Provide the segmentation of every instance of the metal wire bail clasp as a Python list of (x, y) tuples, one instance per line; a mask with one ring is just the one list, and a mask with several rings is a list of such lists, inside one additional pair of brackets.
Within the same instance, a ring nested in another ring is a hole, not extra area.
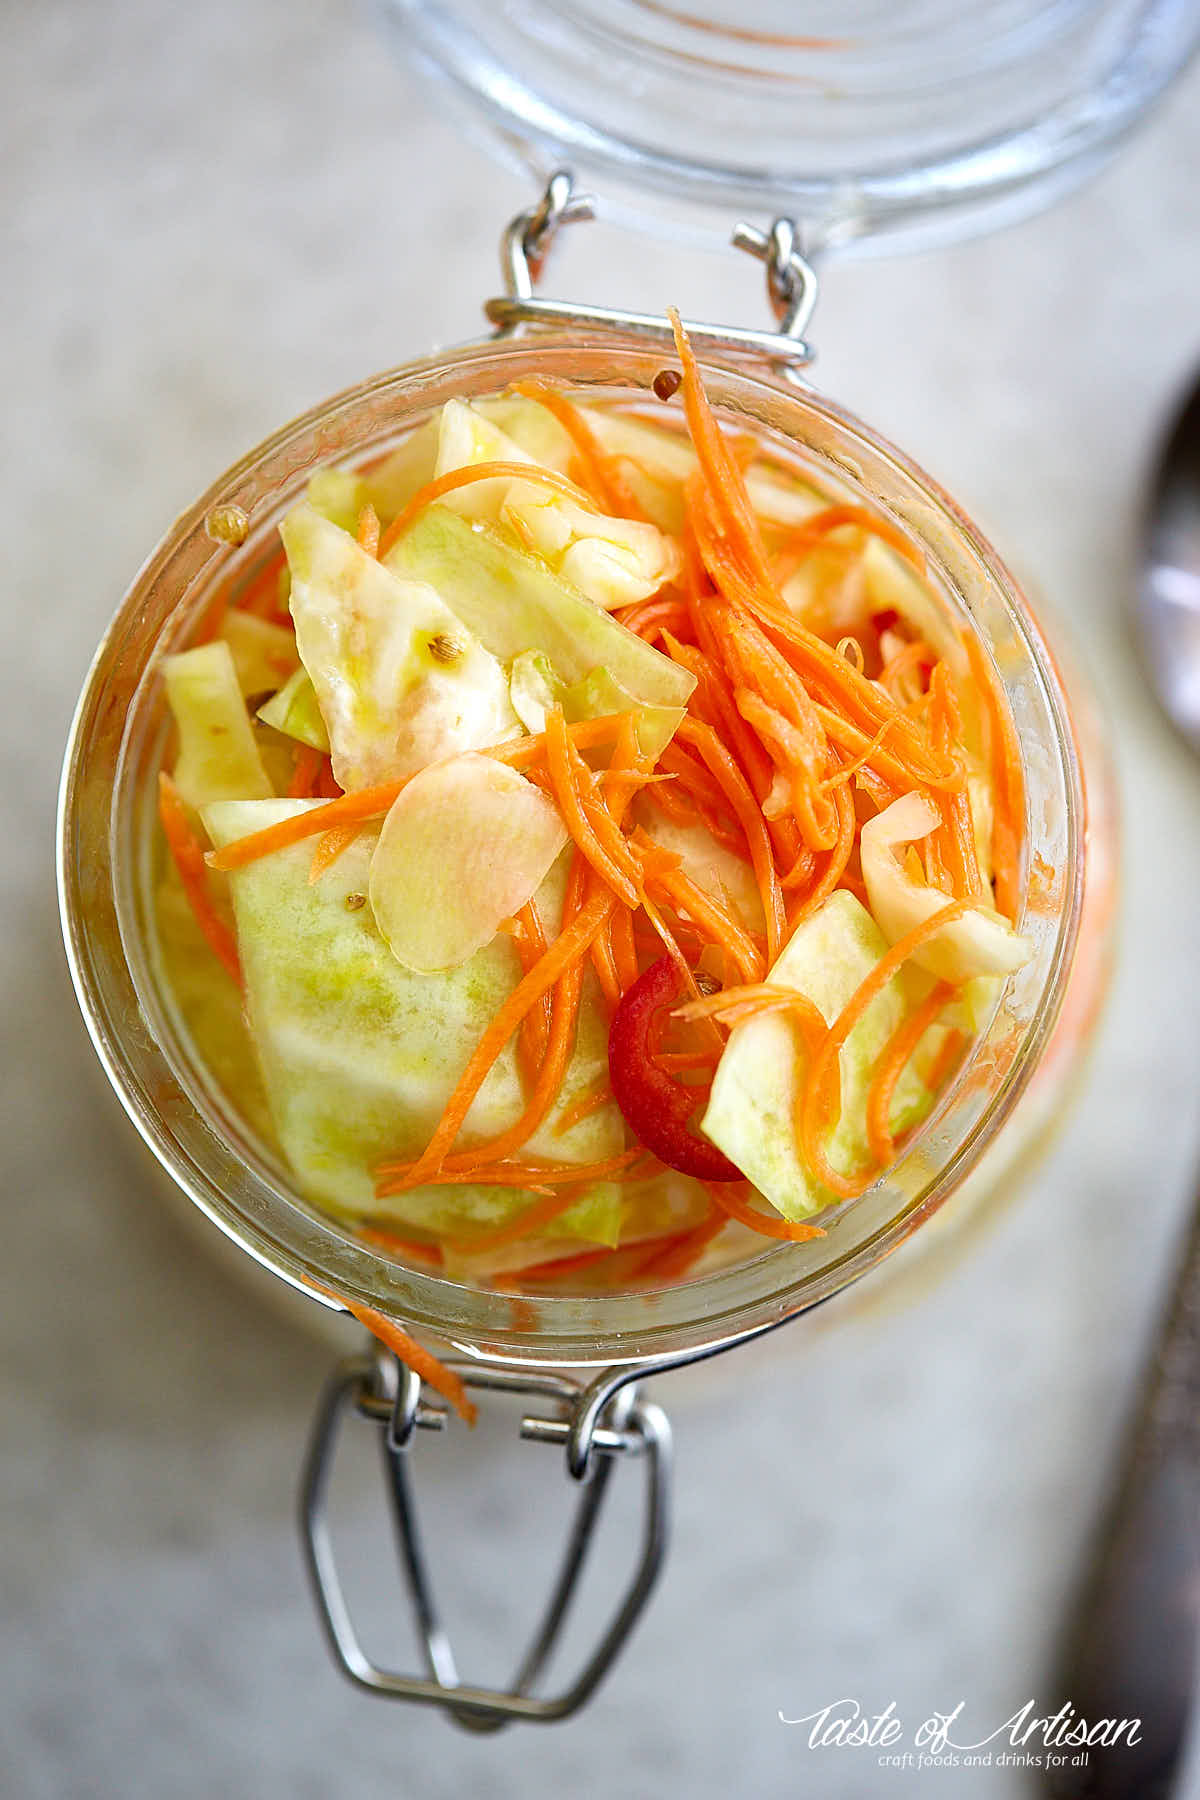
[(550, 250), (561, 226), (576, 221), (589, 221), (595, 218), (594, 196), (574, 193), (572, 174), (560, 169), (551, 176), (538, 204), (514, 217), (505, 229), (501, 243), (501, 260), (509, 295), (522, 300), (531, 299)]
[[(549, 298), (534, 292), (552, 246), (563, 224), (595, 218), (595, 200), (589, 195), (575, 193), (571, 172), (560, 169), (553, 174), (537, 204), (513, 217), (502, 236), (501, 261), (507, 292), (484, 303), (484, 313), (502, 335), (537, 325), (565, 325), (617, 333), (671, 347), (671, 326), (664, 317)], [(765, 262), (769, 303), (779, 323), (778, 331), (684, 321), (695, 349), (737, 359), (765, 360), (784, 379), (803, 384), (800, 370), (813, 360), (813, 352), (804, 335), (817, 299), (817, 275), (803, 253), (799, 229), (793, 220), (779, 217), (765, 234), (745, 221), (734, 226), (732, 244)]]
[(781, 217), (774, 221), (768, 233), (763, 233), (745, 221), (740, 221), (734, 228), (731, 239), (733, 246), (754, 256), (766, 264), (768, 296), (779, 323), (780, 334), (805, 346), (807, 356), (812, 357), (803, 337), (818, 299), (818, 284), (815, 268), (802, 252), (801, 234), (794, 220)]
[[(381, 1696), (438, 1705), (457, 1725), (475, 1732), (492, 1732), (513, 1721), (550, 1722), (566, 1717), (584, 1703), (604, 1676), (642, 1611), (662, 1565), (668, 1534), (671, 1435), (665, 1413), (638, 1395), (626, 1370), (611, 1371), (585, 1388), (563, 1375), (455, 1364), (466, 1386), (530, 1396), (551, 1404), (522, 1419), (521, 1436), (532, 1441), (566, 1446), (568, 1470), (580, 1480), (579, 1500), (556, 1579), (531, 1642), (507, 1689), (462, 1684), (449, 1639), (440, 1621), (420, 1537), (408, 1469), (409, 1450), (418, 1428), (439, 1429), (447, 1423), (444, 1408), (423, 1399), (420, 1377), (382, 1349), (375, 1356), (352, 1357), (338, 1366), (319, 1405), (302, 1479), (300, 1512), (302, 1539), (322, 1622), (337, 1664), (355, 1684)], [(342, 1588), (327, 1515), (328, 1488), (342, 1422), (351, 1411), (374, 1426), (379, 1438), (401, 1565), (428, 1672), (423, 1678), (391, 1671), (374, 1664), (360, 1643)], [(620, 1460), (638, 1460), (646, 1473), (640, 1555), (598, 1644), (569, 1687), (545, 1698), (532, 1692), (558, 1641), (580, 1578), (615, 1464)]]

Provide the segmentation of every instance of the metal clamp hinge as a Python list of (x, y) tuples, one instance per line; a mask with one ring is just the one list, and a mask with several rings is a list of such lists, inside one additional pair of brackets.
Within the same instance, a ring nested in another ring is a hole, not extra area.
[[(302, 1539), (323, 1625), (337, 1664), (354, 1683), (379, 1695), (441, 1706), (458, 1725), (476, 1732), (491, 1732), (512, 1721), (549, 1722), (567, 1717), (586, 1701), (606, 1673), (642, 1611), (662, 1566), (668, 1535), (671, 1434), (664, 1412), (638, 1396), (628, 1371), (614, 1371), (586, 1388), (562, 1376), (457, 1365), (466, 1386), (533, 1395), (554, 1404), (549, 1417), (539, 1413), (522, 1419), (522, 1437), (566, 1446), (569, 1470), (584, 1483), (560, 1568), (532, 1642), (507, 1689), (476, 1687), (460, 1683), (450, 1642), (440, 1622), (421, 1545), (407, 1465), (408, 1449), (416, 1428), (439, 1429), (446, 1423), (444, 1408), (423, 1400), (420, 1378), (388, 1353), (348, 1359), (338, 1366), (321, 1400), (304, 1469), (301, 1494)], [(429, 1675), (407, 1676), (378, 1667), (363, 1650), (350, 1616), (338, 1571), (327, 1516), (328, 1487), (342, 1421), (351, 1408), (378, 1430), (404, 1575)], [(555, 1696), (537, 1697), (531, 1691), (559, 1641), (618, 1455), (640, 1460), (645, 1470), (645, 1502), (639, 1559), (599, 1644), (570, 1686)]]
[[(571, 172), (561, 169), (551, 177), (538, 203), (512, 219), (502, 238), (501, 257), (507, 292), (484, 303), (484, 313), (501, 335), (535, 325), (566, 325), (610, 332), (671, 347), (673, 331), (665, 317), (548, 298), (534, 291), (560, 227), (596, 216), (593, 197), (575, 192)], [(685, 321), (687, 333), (697, 351), (764, 361), (787, 380), (803, 384), (800, 371), (815, 355), (804, 336), (817, 299), (817, 276), (802, 250), (799, 230), (793, 220), (780, 218), (764, 233), (748, 223), (738, 222), (732, 234), (732, 244), (765, 262), (769, 300), (779, 328), (771, 330)]]

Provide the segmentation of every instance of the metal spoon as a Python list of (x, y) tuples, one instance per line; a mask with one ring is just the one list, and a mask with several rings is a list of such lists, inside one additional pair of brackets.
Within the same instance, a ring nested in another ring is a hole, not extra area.
[(1164, 442), (1150, 490), (1150, 504), (1141, 555), (1141, 573), (1137, 589), (1135, 623), (1148, 676), (1165, 713), (1200, 753), (1200, 380), (1185, 399)]
[[(1175, 1790), (1194, 1710), (1200, 1647), (1200, 1203), (1198, 1199), (1172, 1299), (1164, 1317), (1109, 1512), (1084, 1586), (1061, 1667), (1060, 1692), (1084, 1720), (1138, 1718), (1138, 1743), (1090, 1750), (1085, 1764), (1060, 1766), (1048, 1773), (1053, 1794), (1091, 1800), (1163, 1800)], [(1136, 621), (1146, 668), (1165, 713), (1200, 753), (1200, 382), (1187, 397), (1167, 435), (1151, 487), (1136, 603)]]

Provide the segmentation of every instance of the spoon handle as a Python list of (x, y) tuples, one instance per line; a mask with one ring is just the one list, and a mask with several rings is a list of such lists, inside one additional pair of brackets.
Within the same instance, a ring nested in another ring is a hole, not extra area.
[(1160, 1800), (1171, 1793), (1187, 1738), (1195, 1690), (1200, 1612), (1200, 1200), (1198, 1196), (1181, 1267), (1144, 1385), (1143, 1397), (1063, 1665), (1063, 1697), (1090, 1723), (1102, 1718), (1139, 1718), (1140, 1742), (1090, 1750), (1086, 1765), (1054, 1770), (1053, 1792), (1093, 1800)]

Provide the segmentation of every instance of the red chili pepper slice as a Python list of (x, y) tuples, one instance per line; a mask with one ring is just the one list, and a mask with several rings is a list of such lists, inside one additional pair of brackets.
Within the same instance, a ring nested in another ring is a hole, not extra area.
[(638, 1140), (663, 1163), (677, 1171), (709, 1181), (740, 1181), (742, 1173), (717, 1147), (689, 1130), (689, 1122), (705, 1090), (682, 1085), (654, 1063), (650, 1048), (653, 1025), (660, 1009), (677, 1001), (682, 990), (679, 975), (669, 957), (650, 966), (624, 994), (613, 1017), (609, 1040), (610, 1091)]

